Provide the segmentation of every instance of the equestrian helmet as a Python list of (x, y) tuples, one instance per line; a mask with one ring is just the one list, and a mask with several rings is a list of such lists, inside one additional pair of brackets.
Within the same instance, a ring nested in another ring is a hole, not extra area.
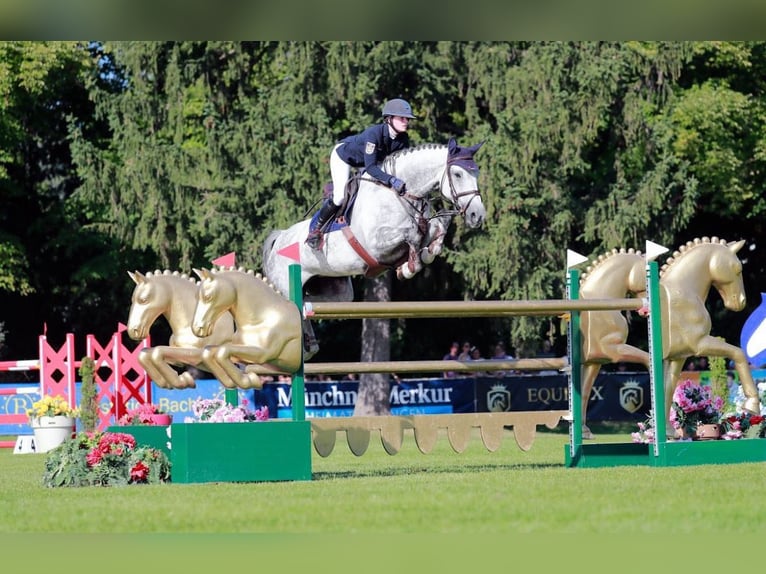
[(397, 98), (387, 101), (383, 108), (382, 113), (383, 117), (394, 116), (405, 117), (411, 119), (415, 119), (410, 105), (406, 100)]

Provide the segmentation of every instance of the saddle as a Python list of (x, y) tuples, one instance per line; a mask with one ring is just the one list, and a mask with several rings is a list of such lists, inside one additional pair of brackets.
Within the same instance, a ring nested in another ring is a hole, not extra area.
[[(361, 178), (361, 174), (351, 177), (346, 184), (343, 201), (340, 206), (337, 212), (328, 222), (323, 228), (323, 232), (327, 232), (339, 230), (349, 225)], [(332, 182), (327, 182), (323, 187), (323, 199), (327, 199), (332, 198), (334, 187)], [(312, 216), (311, 223), (313, 224), (319, 216), (319, 210)]]
[[(365, 277), (376, 277), (388, 269), (402, 263), (406, 258), (394, 265), (384, 265), (372, 257), (359, 242), (351, 230), (350, 225), (353, 210), (363, 171), (349, 178), (345, 188), (344, 199), (335, 216), (332, 217), (322, 229), (324, 233), (335, 231), (342, 231), (346, 239), (354, 250), (366, 263)], [(323, 185), (323, 199), (332, 198), (333, 188), (332, 181)], [(311, 218), (312, 226), (318, 218), (319, 210)]]

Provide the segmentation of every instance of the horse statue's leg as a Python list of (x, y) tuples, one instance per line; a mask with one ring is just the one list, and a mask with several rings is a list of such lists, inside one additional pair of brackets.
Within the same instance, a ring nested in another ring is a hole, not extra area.
[[(142, 349), (138, 356), (139, 363), (143, 366), (149, 378), (162, 388), (173, 389), (195, 388), (196, 384), (192, 375), (184, 371), (179, 375), (170, 365), (173, 356), (178, 349), (166, 346), (159, 346)], [(181, 360), (174, 364), (195, 364)], [(195, 351), (199, 356), (199, 350)]]
[[(663, 374), (665, 393), (665, 401), (663, 414), (666, 420), (666, 436), (670, 438), (675, 438), (675, 432), (670, 423), (670, 415), (673, 399), (673, 394), (678, 383), (679, 377), (687, 357), (682, 357), (663, 361)], [(656, 405), (654, 409), (658, 410)]]
[(584, 363), (582, 370), (581, 405), (582, 435), (582, 439), (593, 439), (594, 437), (590, 429), (586, 424), (587, 416), (587, 410), (593, 385), (601, 368), (601, 363)]
[(751, 371), (745, 354), (741, 348), (732, 345), (717, 337), (709, 336), (705, 336), (698, 344), (695, 355), (699, 355), (719, 357), (725, 357), (734, 361), (735, 369), (738, 375), (746, 399), (743, 406), (744, 410), (754, 414), (760, 414), (761, 407), (756, 384), (753, 379)]
[[(230, 389), (234, 389), (241, 386), (242, 379), (245, 375), (238, 368), (225, 358), (225, 364), (231, 364), (235, 372), (231, 373), (227, 370), (219, 360), (221, 353), (221, 346), (208, 346), (203, 349), (202, 354), (204, 364), (217, 380), (226, 387)], [(256, 374), (251, 373), (244, 388), (249, 388), (252, 383), (250, 376), (260, 380)]]

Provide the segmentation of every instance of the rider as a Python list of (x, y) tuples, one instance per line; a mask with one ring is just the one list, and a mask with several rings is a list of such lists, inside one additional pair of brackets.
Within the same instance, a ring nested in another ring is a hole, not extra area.
[(323, 241), (323, 227), (337, 212), (343, 200), (346, 186), (352, 167), (365, 169), (368, 174), (383, 184), (392, 188), (402, 195), (405, 190), (405, 182), (383, 171), (378, 165), (386, 156), (396, 151), (410, 147), (407, 131), (410, 119), (415, 119), (410, 105), (407, 101), (398, 98), (387, 101), (382, 110), (383, 121), (367, 128), (360, 133), (346, 137), (335, 145), (330, 155), (330, 168), (333, 184), (333, 195), (324, 202), (316, 219), (310, 226), (306, 244), (315, 249), (321, 248)]

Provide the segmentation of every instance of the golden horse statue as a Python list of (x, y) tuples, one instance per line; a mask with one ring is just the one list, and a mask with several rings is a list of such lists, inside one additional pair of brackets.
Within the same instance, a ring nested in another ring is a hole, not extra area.
[(722, 339), (710, 335), (711, 319), (705, 304), (711, 287), (715, 287), (727, 309), (737, 311), (744, 309), (746, 301), (742, 276), (742, 264), (736, 254), (744, 246), (744, 240), (729, 242), (722, 239), (704, 237), (688, 242), (673, 254), (660, 269), (660, 299), (662, 318), (663, 360), (665, 400), (665, 415), (669, 418), (673, 393), (678, 383), (683, 364), (688, 357), (701, 355), (728, 358), (733, 361), (746, 399), (743, 408), (754, 413), (760, 413), (760, 401), (745, 353), (738, 347), (727, 343)]
[[(650, 369), (650, 353), (626, 343), (629, 331), (628, 322), (624, 313), (618, 310), (604, 310), (602, 311), (585, 311), (580, 313), (580, 329), (582, 336), (582, 434), (584, 439), (594, 438), (586, 424), (587, 410), (592, 387), (603, 364), (620, 362), (639, 363)], [(619, 299), (631, 296), (646, 297), (646, 261), (641, 252), (633, 249), (614, 249), (602, 255), (589, 267), (580, 279), (579, 295), (581, 299)]]
[(160, 315), (164, 316), (172, 331), (168, 346), (159, 346), (147, 348), (140, 351), (138, 359), (151, 379), (159, 386), (165, 388), (192, 388), (196, 386), (193, 376), (187, 370), (179, 374), (171, 365), (201, 365), (206, 370), (210, 370), (204, 363), (202, 353), (204, 346), (218, 345), (230, 340), (234, 332), (234, 321), (230, 313), (222, 314), (207, 337), (198, 337), (192, 332), (191, 322), (197, 302), (197, 281), (183, 273), (157, 270), (153, 273), (127, 272), (136, 285), (133, 292), (127, 325), (127, 331), (131, 339), (139, 341), (146, 338), (152, 325)]
[(200, 279), (197, 295), (197, 304), (191, 324), (193, 332), (200, 337), (208, 336), (219, 317), (227, 311), (232, 313), (235, 325), (235, 331), (230, 341), (216, 346), (208, 346), (203, 351), (203, 360), (215, 377), (227, 388), (260, 388), (263, 384), (255, 372), (240, 370), (236, 363), (256, 364), (291, 374), (299, 369), (303, 354), (303, 337), (301, 313), (297, 306), (278, 291), (263, 276), (243, 269), (230, 268), (217, 270), (193, 269)]

